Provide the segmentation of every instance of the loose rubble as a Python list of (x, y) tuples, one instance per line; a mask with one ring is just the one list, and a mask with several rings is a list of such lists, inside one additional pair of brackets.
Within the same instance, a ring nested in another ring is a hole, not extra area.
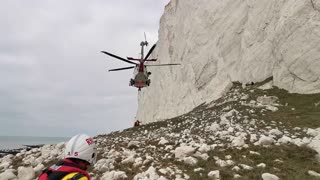
[[(320, 128), (315, 129), (300, 127), (286, 127), (279, 121), (266, 121), (258, 114), (269, 112), (273, 114), (273, 110), (267, 107), (283, 107), (275, 96), (259, 96), (253, 101), (250, 92), (246, 94), (235, 88), (222, 98), (214, 102), (197, 108), (189, 113), (164, 122), (154, 123), (124, 130), (120, 132), (114, 132), (107, 135), (97, 135), (94, 139), (98, 147), (98, 160), (92, 169), (91, 174), (94, 180), (100, 179), (113, 180), (124, 179), (147, 180), (161, 180), (172, 179), (181, 180), (192, 179), (196, 177), (222, 179), (226, 177), (235, 179), (245, 177), (247, 172), (252, 172), (249, 174), (259, 173), (263, 170), (272, 170), (258, 175), (265, 180), (276, 180), (282, 178), (283, 174), (277, 174), (282, 166), (277, 166), (273, 164), (283, 164), (287, 162), (280, 157), (271, 159), (262, 159), (275, 148), (288, 147), (289, 150), (309, 147), (320, 153)], [(31, 180), (36, 178), (44, 167), (58, 160), (63, 158), (64, 142), (54, 145), (47, 145), (27, 151), (22, 151), (15, 155), (7, 155), (0, 159), (0, 179), (20, 179)], [(320, 176), (315, 169), (308, 169), (305, 174), (316, 177)], [(256, 162), (252, 161), (257, 158)]]

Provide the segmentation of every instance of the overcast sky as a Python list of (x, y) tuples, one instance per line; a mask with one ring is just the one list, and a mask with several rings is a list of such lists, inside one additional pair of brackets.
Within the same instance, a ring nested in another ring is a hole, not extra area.
[(129, 66), (125, 63), (111, 58), (99, 52), (103, 50), (108, 51), (123, 57), (129, 56), (138, 57), (140, 50), (140, 43), (144, 38), (143, 34), (145, 31), (150, 45), (156, 42), (158, 38), (159, 21), (165, 6), (169, 0), (64, 0), (1, 0), (0, 15), (0, 135), (15, 135), (69, 137), (77, 133), (86, 133), (90, 135), (95, 135), (131, 127), (137, 110), (137, 89), (128, 86), (129, 80), (132, 76), (132, 70), (116, 72), (108, 72), (108, 68), (116, 68)]

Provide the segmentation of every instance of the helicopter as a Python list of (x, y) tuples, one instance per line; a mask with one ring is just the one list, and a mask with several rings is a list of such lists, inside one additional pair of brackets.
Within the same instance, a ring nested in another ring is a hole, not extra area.
[[(144, 64), (145, 62), (150, 61), (157, 61), (157, 59), (148, 59), (151, 54), (155, 48), (156, 44), (153, 45), (145, 57), (144, 56), (144, 46), (148, 46), (148, 42), (145, 40), (140, 43), (141, 49), (141, 57), (140, 59), (136, 59), (131, 57), (127, 57), (127, 59), (118, 56), (105, 51), (100, 51), (103, 53), (112, 57), (133, 65), (133, 66), (126, 67), (113, 69), (110, 69), (109, 72), (114, 71), (118, 71), (130, 69), (134, 69), (134, 77), (130, 79), (129, 86), (132, 86), (138, 88), (138, 91), (141, 91), (141, 88), (145, 87), (150, 86), (151, 80), (148, 78), (151, 74), (151, 72), (147, 70), (147, 66), (162, 66), (181, 65), (179, 64)], [(136, 61), (139, 63), (134, 62), (132, 61)]]

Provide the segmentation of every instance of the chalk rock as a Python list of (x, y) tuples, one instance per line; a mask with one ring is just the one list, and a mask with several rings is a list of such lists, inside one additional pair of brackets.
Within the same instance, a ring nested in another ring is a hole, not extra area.
[(175, 156), (175, 158), (180, 159), (184, 157), (189, 156), (193, 154), (195, 150), (193, 147), (189, 146), (184, 146), (180, 147), (177, 147), (174, 152)]
[(243, 84), (262, 81), (273, 76), (273, 85), (297, 93), (320, 93), (320, 66), (319, 7), (318, 1), (312, 0), (313, 7), (309, 1), (251, 1), (215, 0), (194, 2), (194, 0), (172, 0), (168, 4), (160, 21), (159, 38), (157, 45), (152, 57), (159, 60), (151, 64), (164, 63), (178, 63), (182, 65), (165, 68), (148, 67), (152, 73), (151, 80), (152, 84), (138, 95), (138, 107), (137, 118), (143, 122), (157, 121), (177, 116), (188, 112), (198, 105), (218, 98), (229, 89), (232, 81), (238, 81)]
[(262, 175), (262, 179), (265, 180), (279, 180), (279, 178), (275, 175), (268, 173), (263, 173)]
[(15, 170), (11, 169), (6, 169), (5, 171), (0, 174), (0, 179), (3, 180), (13, 180), (17, 178), (17, 176), (12, 172)]
[(31, 167), (24, 167), (20, 166), (19, 168), (18, 166), (18, 179), (21, 180), (33, 180), (35, 177), (35, 172), (33, 168)]
[(101, 178), (101, 180), (115, 180), (126, 179), (127, 177), (126, 173), (122, 171), (112, 171), (110, 172), (105, 172)]

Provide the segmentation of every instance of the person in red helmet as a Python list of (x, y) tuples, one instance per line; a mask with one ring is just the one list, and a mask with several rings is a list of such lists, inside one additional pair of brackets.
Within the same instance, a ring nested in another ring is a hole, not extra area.
[(96, 158), (97, 157), (96, 146), (92, 138), (85, 134), (81, 134), (75, 136), (70, 139), (66, 145), (65, 152), (65, 159), (46, 169), (42, 173), (38, 178), (38, 180), (90, 180), (90, 175), (86, 172), (91, 165), (95, 164)]

